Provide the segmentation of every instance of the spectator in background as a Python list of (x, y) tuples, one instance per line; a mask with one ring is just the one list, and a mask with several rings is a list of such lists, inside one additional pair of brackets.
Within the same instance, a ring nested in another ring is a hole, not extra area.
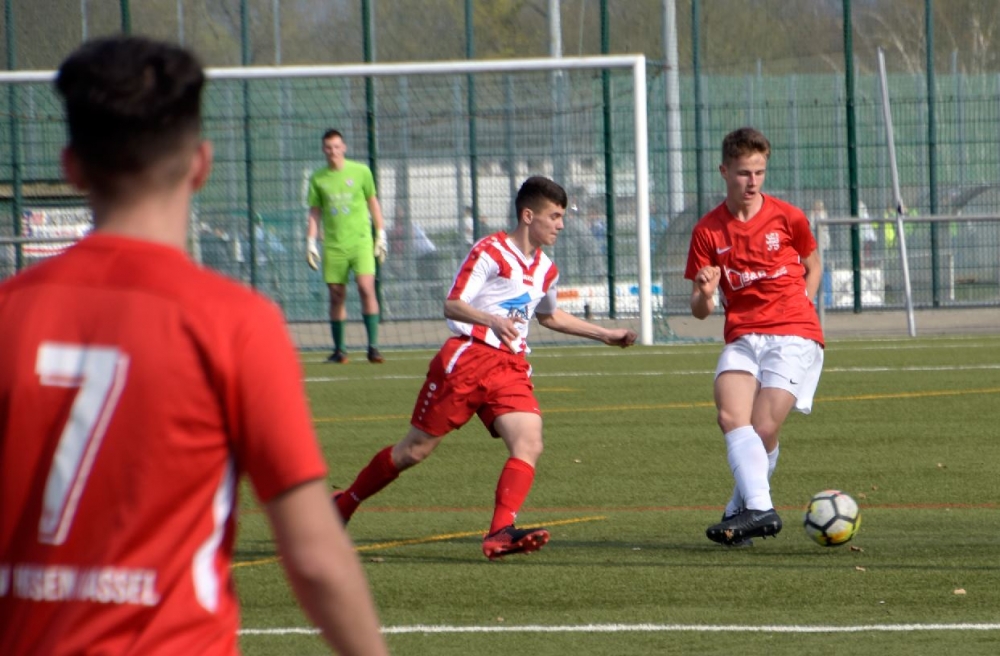
[(474, 229), (473, 208), (467, 205), (464, 209), (461, 223), (462, 229), (463, 242), (467, 248), (471, 248), (474, 243)]
[(588, 213), (587, 220), (587, 225), (588, 231), (598, 252), (603, 256), (607, 254), (607, 229), (606, 222), (602, 214), (595, 208), (591, 208)]
[(824, 221), (829, 217), (823, 199), (816, 199), (813, 204), (812, 209), (808, 217), (813, 231), (817, 237), (822, 266), (823, 267), (822, 282), (823, 303), (827, 306), (831, 306), (833, 302), (832, 289), (832, 276), (827, 261), (828, 255), (831, 245), (829, 227)]
[[(461, 220), (463, 242), (467, 248), (471, 248), (475, 242), (475, 235), (474, 214), (472, 206), (466, 206), (463, 212), (462, 221)], [(489, 222), (485, 216), (480, 215), (478, 221), (479, 233), (480, 237), (484, 236), (490, 232)]]
[[(862, 253), (863, 257), (862, 264), (869, 267), (875, 265), (875, 257), (878, 241), (877, 233), (873, 224), (869, 222), (864, 222), (859, 224), (859, 228), (862, 245)], [(866, 205), (863, 201), (859, 201), (858, 219), (871, 219), (869, 211)]]
[(393, 214), (392, 224), (389, 229), (387, 239), (387, 250), (393, 257), (388, 258), (389, 270), (396, 279), (406, 279), (409, 268), (407, 263), (412, 259), (411, 251), (410, 224), (404, 205), (401, 203), (396, 205)]

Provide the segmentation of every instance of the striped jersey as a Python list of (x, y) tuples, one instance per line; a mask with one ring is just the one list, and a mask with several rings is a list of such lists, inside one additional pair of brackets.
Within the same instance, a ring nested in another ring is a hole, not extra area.
[[(522, 320), (516, 324), (520, 335), (512, 344), (516, 353), (528, 353), (527, 337), (531, 320), (537, 311), (548, 315), (556, 310), (556, 289), (559, 271), (552, 261), (539, 247), (530, 262), (504, 232), (500, 231), (484, 238), (475, 244), (459, 270), (448, 296), (448, 300), (460, 300), (483, 312)], [(486, 326), (456, 321), (448, 319), (448, 327), (454, 334), (472, 337), (496, 348), (506, 348), (497, 336)]]

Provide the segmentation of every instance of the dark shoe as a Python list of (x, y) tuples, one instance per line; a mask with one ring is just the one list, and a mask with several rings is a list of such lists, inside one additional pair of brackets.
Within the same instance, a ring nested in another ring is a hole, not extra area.
[(490, 534), (485, 536), (482, 545), (484, 555), (491, 560), (499, 558), (509, 554), (522, 553), (528, 553), (538, 550), (548, 542), (550, 535), (545, 528), (518, 529), (510, 525)]
[[(731, 543), (722, 543), (723, 546), (734, 548), (745, 548), (754, 546), (751, 538), (746, 538), (740, 541)], [(739, 511), (731, 515), (723, 514), (722, 521), (725, 522), (735, 517), (738, 513), (743, 511)]]
[(782, 527), (782, 522), (774, 508), (767, 510), (746, 509), (732, 517), (710, 527), (706, 530), (706, 534), (709, 539), (715, 542), (728, 545), (734, 545), (749, 538), (758, 537), (763, 538), (775, 536), (779, 533)]
[(348, 358), (347, 354), (339, 349), (336, 349), (326, 360), (327, 363), (332, 363), (343, 364), (348, 362)]
[(380, 364), (384, 362), (384, 358), (376, 347), (370, 346), (369, 345), (367, 353), (367, 358), (370, 363)]

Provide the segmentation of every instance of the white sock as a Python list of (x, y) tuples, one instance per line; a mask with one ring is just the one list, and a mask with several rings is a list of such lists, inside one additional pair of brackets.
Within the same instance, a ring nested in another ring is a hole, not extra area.
[(776, 446), (774, 450), (767, 454), (768, 460), (768, 479), (770, 479), (774, 472), (776, 468), (777, 463), (779, 456), (780, 446)]
[(745, 509), (766, 510), (773, 507), (768, 482), (769, 460), (762, 441), (751, 425), (747, 425), (733, 430), (725, 434), (728, 461), (735, 480), (738, 492), (745, 502)]
[[(741, 512), (745, 507), (745, 501), (741, 493), (738, 485), (734, 485), (734, 487), (731, 498), (727, 504), (724, 511), (724, 516), (729, 517)], [(771, 452), (767, 454), (768, 462), (768, 481), (775, 470), (779, 455), (780, 445)]]
[(725, 507), (724, 514), (725, 517), (730, 517), (741, 512), (744, 508), (744, 500), (742, 495), (740, 492), (738, 485), (734, 485), (734, 487), (731, 498)]

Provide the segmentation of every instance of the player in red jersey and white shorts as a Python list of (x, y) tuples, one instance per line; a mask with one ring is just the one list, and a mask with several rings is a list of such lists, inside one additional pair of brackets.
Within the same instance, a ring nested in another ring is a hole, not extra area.
[(533, 392), (527, 342), (529, 324), (533, 316), (545, 328), (622, 347), (633, 345), (637, 333), (624, 328), (608, 329), (583, 320), (559, 309), (556, 302), (557, 268), (541, 248), (554, 245), (563, 226), (568, 197), (562, 187), (546, 177), (531, 177), (524, 182), (516, 197), (517, 226), (512, 233), (496, 232), (477, 242), (461, 266), (443, 308), (453, 335), (434, 357), (414, 407), (409, 433), (399, 442), (380, 451), (360, 473), (349, 488), (333, 496), (345, 523), (362, 502), (390, 484), (402, 471), (426, 459), (450, 431), (462, 427), (476, 414), (492, 436), (501, 438), (510, 452), (496, 487), (493, 518), (483, 542), (483, 553), (490, 559), (538, 550), (550, 537), (544, 528), (518, 529), (513, 523), (533, 484), (536, 465), (543, 448), (541, 414)]
[(246, 473), (271, 522), (279, 553), (297, 597), (328, 642), (343, 655), (388, 654), (365, 578), (351, 543), (330, 505), (324, 480), (326, 472), (303, 389), (302, 372), (279, 308), (247, 287), (198, 266), (185, 253), (192, 195), (209, 179), (212, 146), (200, 136), (200, 99), (206, 76), (196, 58), (182, 48), (137, 37), (112, 37), (85, 43), (61, 65), (55, 86), (65, 103), (70, 137), (62, 158), (68, 180), (86, 193), (94, 216), (94, 232), (67, 251), (26, 270), (0, 285), (0, 652), (3, 656), (102, 654), (156, 656), (237, 654), (238, 605), (231, 569), (235, 539), (238, 480)]
[(711, 540), (728, 545), (750, 545), (750, 538), (774, 536), (781, 530), (781, 520), (772, 505), (769, 481), (778, 459), (780, 429), (792, 409), (809, 414), (823, 364), (823, 336), (814, 302), (822, 275), (817, 246), (804, 213), (792, 205), (761, 193), (771, 146), (761, 131), (742, 127), (723, 139), (720, 172), (728, 187), (725, 201), (702, 218), (693, 229), (685, 276), (692, 281), (691, 312), (701, 320), (714, 312), (716, 291), (725, 311), (724, 348), (717, 363), (714, 391), (719, 425), (725, 437), (730, 468), (736, 481), (733, 494), (725, 509), (722, 522), (709, 526), (706, 534)]

